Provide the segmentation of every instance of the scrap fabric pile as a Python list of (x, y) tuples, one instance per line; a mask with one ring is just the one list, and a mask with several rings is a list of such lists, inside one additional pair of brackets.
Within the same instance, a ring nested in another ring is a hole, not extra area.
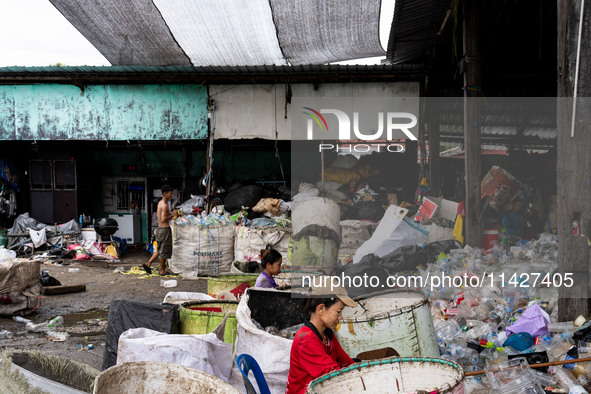
[[(591, 357), (591, 348), (586, 344), (591, 341), (591, 327), (585, 316), (580, 316), (576, 321), (558, 322), (558, 289), (552, 284), (557, 268), (557, 239), (555, 235), (543, 234), (537, 240), (523, 243), (506, 250), (498, 245), (486, 252), (468, 247), (452, 250), (447, 254), (442, 253), (437, 261), (419, 270), (424, 282), (423, 289), (431, 298), (431, 310), (441, 357), (455, 361), (463, 367), (465, 372), (482, 371), (487, 372), (466, 379), (466, 392), (476, 392), (480, 389), (492, 389), (501, 392), (543, 393), (546, 387), (561, 388), (568, 390), (575, 386), (589, 387), (591, 382), (591, 363), (576, 363), (540, 368), (530, 368), (530, 364)], [(550, 284), (543, 278), (550, 278)]]

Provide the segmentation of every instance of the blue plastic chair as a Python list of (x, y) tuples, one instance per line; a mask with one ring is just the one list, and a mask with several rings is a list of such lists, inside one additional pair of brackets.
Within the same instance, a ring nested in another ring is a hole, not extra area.
[(251, 356), (247, 354), (242, 354), (238, 356), (235, 361), (242, 374), (245, 387), (248, 394), (257, 394), (256, 390), (255, 389), (248, 376), (250, 371), (252, 371), (260, 392), (259, 394), (271, 394), (265, 378), (260, 367), (255, 359)]

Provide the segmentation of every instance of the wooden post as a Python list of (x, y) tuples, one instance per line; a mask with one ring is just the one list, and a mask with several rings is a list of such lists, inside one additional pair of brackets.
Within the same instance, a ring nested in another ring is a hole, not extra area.
[(429, 128), (429, 168), (431, 193), (435, 196), (440, 196), (440, 191), (441, 180), (440, 173), (440, 133), (439, 110), (439, 104), (436, 99), (432, 98), (427, 99), (427, 105)]
[[(427, 175), (427, 158), (426, 139), (426, 135), (425, 131), (426, 121), (419, 122), (419, 138), (420, 164), (420, 174), (418, 180), (419, 185), (423, 176)], [(427, 108), (427, 102), (421, 99), (419, 107), (420, 119), (425, 119), (425, 115)], [(425, 98), (426, 94), (426, 85), (423, 79), (420, 84), (420, 96)], [(429, 173), (428, 181), (429, 179), (429, 184), (431, 184), (431, 178)]]
[[(325, 191), (324, 187), (325, 183), (325, 169), (324, 154), (324, 150), (322, 150), (321, 153), (321, 188), (320, 192), (322, 197), (325, 197)], [(335, 141), (335, 146), (339, 146), (338, 145), (339, 140)], [(321, 141), (321, 144), (323, 144), (323, 141)]]
[(481, 179), (481, 138), (479, 108), (479, 100), (477, 92), (481, 83), (480, 60), (478, 42), (478, 0), (466, 0), (462, 3), (464, 7), (463, 30), (464, 60), (464, 137), (466, 194), (465, 199), (466, 216), (465, 225), (465, 236), (466, 244), (476, 247), (481, 247), (482, 225), (479, 220), (481, 201), (481, 189), (480, 185)]
[(188, 151), (186, 146), (182, 146), (182, 180), (181, 195), (183, 199), (187, 196), (188, 196), (187, 189), (187, 179), (189, 172), (189, 164), (191, 155), (191, 151)]
[[(575, 286), (571, 288), (559, 287), (559, 311), (558, 320), (563, 321), (572, 320), (580, 314), (588, 317), (591, 310), (589, 304), (589, 283), (590, 249), (586, 237), (591, 234), (591, 162), (589, 154), (591, 150), (591, 113), (588, 109), (591, 92), (591, 26), (589, 22), (591, 15), (591, 4), (587, 0), (584, 8), (577, 95), (579, 97), (588, 97), (578, 101), (575, 119), (574, 136), (571, 137), (571, 123), (573, 118), (572, 99), (574, 92), (579, 31), (579, 22), (581, 14), (581, 0), (564, 0), (557, 3), (558, 33), (557, 76), (558, 80), (557, 131), (557, 185), (558, 255), (559, 273), (564, 274), (572, 273), (575, 280)], [(580, 236), (573, 235), (573, 223), (578, 220)]]

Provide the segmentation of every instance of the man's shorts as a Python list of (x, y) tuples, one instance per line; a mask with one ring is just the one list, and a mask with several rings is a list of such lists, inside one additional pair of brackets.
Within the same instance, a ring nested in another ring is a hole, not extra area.
[(168, 259), (172, 256), (172, 232), (170, 227), (158, 227), (155, 232), (156, 240), (158, 247), (159, 258)]

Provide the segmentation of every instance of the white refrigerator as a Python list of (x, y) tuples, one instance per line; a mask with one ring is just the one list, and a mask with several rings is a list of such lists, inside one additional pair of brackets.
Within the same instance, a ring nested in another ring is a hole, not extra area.
[(141, 243), (141, 226), (140, 215), (132, 214), (109, 214), (109, 218), (115, 219), (118, 224), (118, 229), (114, 236), (127, 240), (127, 244), (134, 244)]

